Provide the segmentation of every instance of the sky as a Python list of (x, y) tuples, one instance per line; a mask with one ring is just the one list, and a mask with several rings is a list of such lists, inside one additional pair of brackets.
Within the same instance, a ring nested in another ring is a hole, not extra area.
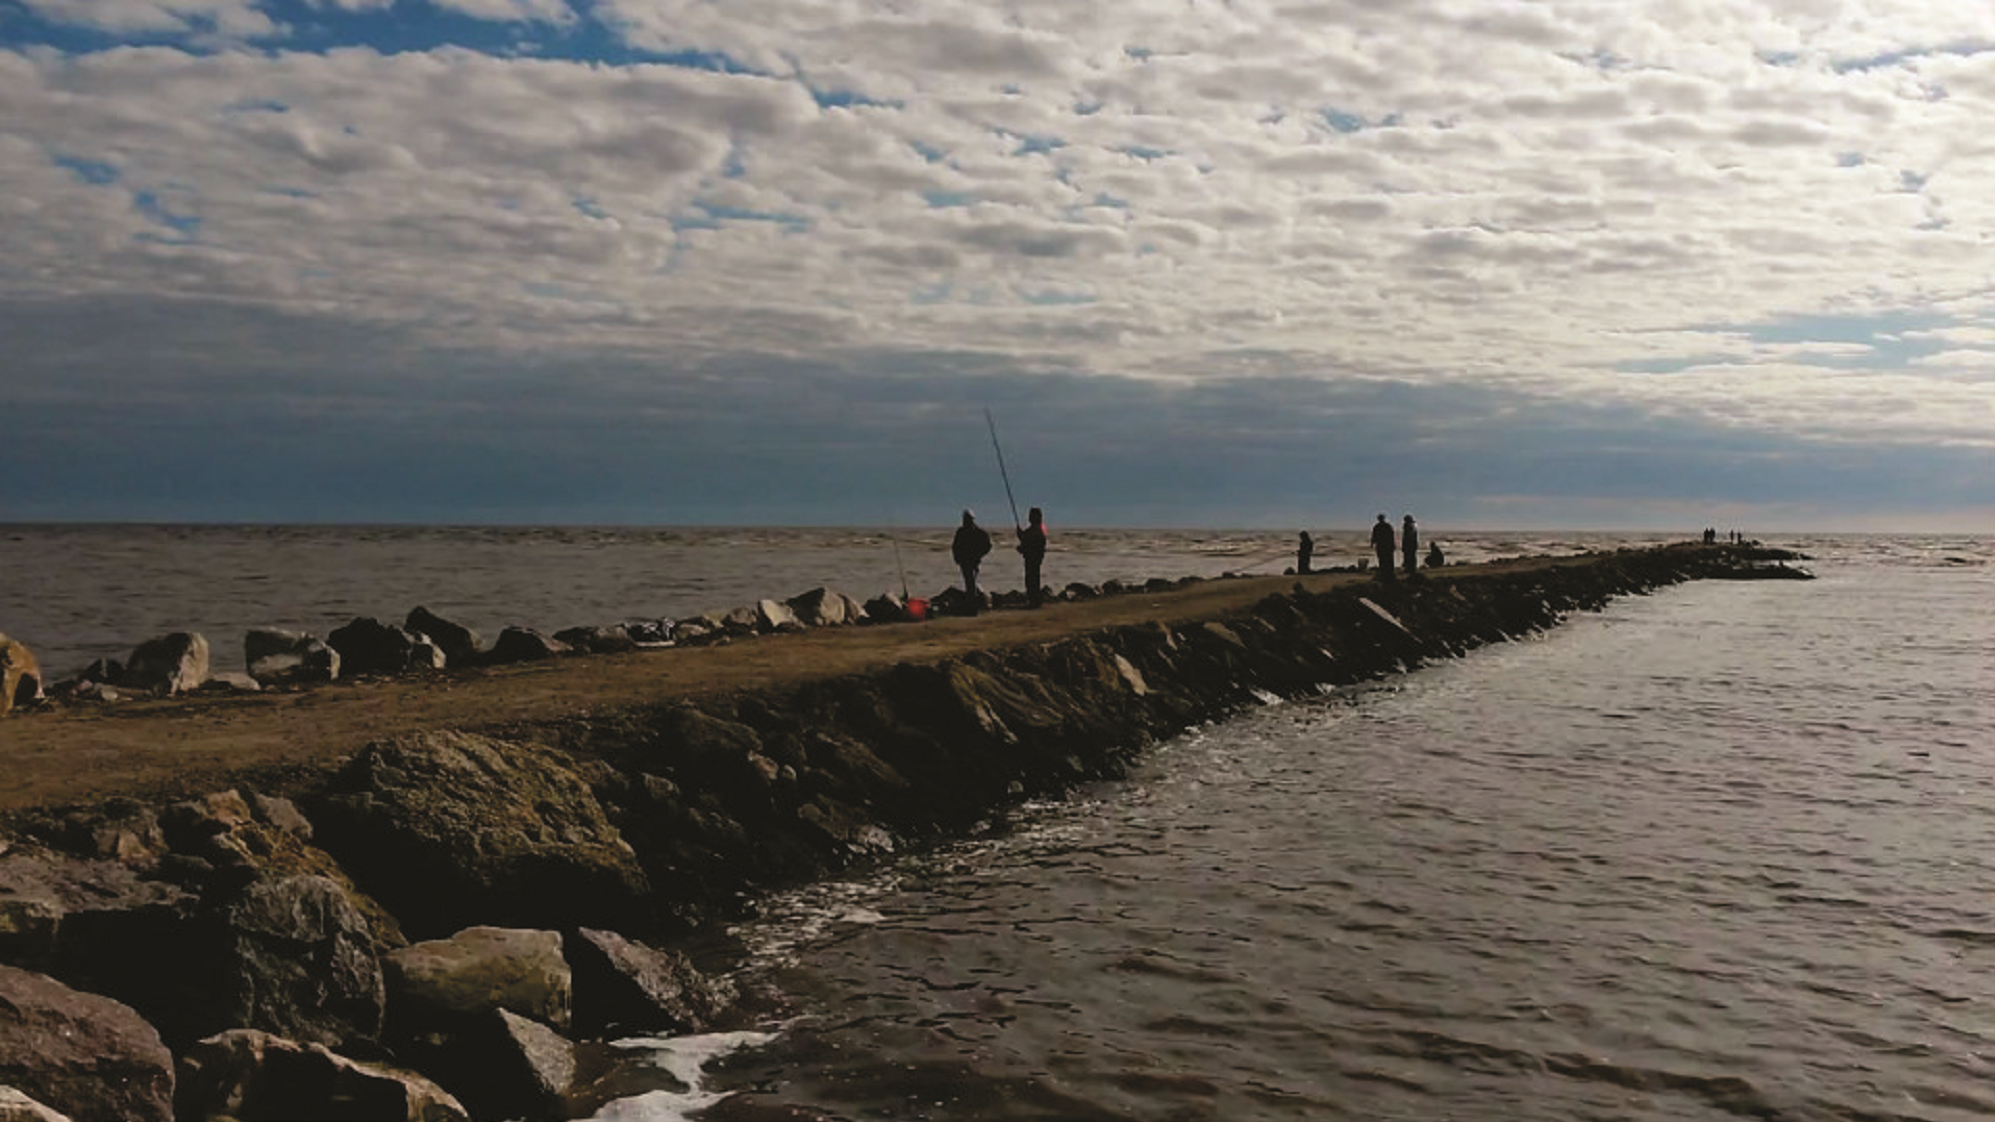
[(1995, 7), (1963, 0), (225, 0), (0, 0), (0, 521), (122, 521), (950, 525), (966, 505), (1002, 524), (1012, 498), (1060, 525), (1360, 528), (1377, 512), (1418, 514), (1424, 527), (1995, 532)]

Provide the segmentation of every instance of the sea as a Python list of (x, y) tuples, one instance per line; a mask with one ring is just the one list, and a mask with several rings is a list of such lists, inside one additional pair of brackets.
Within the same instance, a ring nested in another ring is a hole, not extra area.
[[(743, 981), (785, 994), (784, 1011), (746, 1032), (613, 1042), (657, 1087), (598, 1105), (594, 1118), (623, 1122), (804, 1120), (1708, 1119), (1955, 1120), (1995, 1118), (1995, 536), (1762, 535), (1806, 556), (1817, 581), (1693, 582), (1615, 601), (1537, 636), (1185, 730), (1148, 751), (1129, 776), (1000, 812), (969, 834), (850, 877), (760, 897), (730, 932)], [(349, 614), (398, 615), (418, 601), (484, 628), (667, 616), (829, 584), (864, 598), (901, 583), (934, 592), (950, 580), (945, 531), (102, 528), (0, 527), (0, 628), (68, 661), (101, 656), (161, 628), (281, 624), (319, 630)], [(1281, 571), (1292, 536), (1272, 532), (1057, 531), (1049, 581)], [(1574, 553), (1695, 535), (1431, 534), (1454, 559)], [(1355, 563), (1362, 538), (1317, 532), (1319, 564)]]

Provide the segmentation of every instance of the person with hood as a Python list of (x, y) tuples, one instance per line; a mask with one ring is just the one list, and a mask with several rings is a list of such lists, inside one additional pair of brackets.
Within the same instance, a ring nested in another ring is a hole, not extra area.
[(961, 571), (972, 615), (980, 612), (983, 602), (983, 596), (978, 583), (981, 560), (992, 550), (992, 542), (988, 533), (977, 525), (973, 511), (963, 510), (961, 524), (955, 533), (952, 543), (952, 556)]
[(1300, 532), (1297, 550), (1296, 571), (1298, 575), (1309, 575), (1312, 571), (1312, 563), (1314, 544), (1310, 534), (1305, 530)]
[(1417, 575), (1419, 558), (1418, 549), (1418, 534), (1413, 516), (1406, 514), (1403, 518), (1403, 525), (1401, 535), (1401, 546), (1405, 573), (1410, 576)]
[(1035, 506), (1029, 510), (1027, 527), (1017, 530), (1018, 542), (1017, 549), (1024, 559), (1025, 575), (1029, 604), (1033, 608), (1039, 607), (1043, 600), (1041, 567), (1047, 550), (1048, 538), (1041, 509)]
[(1371, 542), (1378, 560), (1379, 580), (1390, 584), (1394, 579), (1395, 564), (1394, 559), (1395, 538), (1393, 530), (1385, 514), (1379, 512), (1371, 533)]

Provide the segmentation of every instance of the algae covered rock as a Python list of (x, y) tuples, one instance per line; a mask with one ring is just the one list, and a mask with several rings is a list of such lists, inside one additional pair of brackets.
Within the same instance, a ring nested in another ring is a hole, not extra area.
[(458, 732), (430, 732), (369, 744), (345, 766), (311, 808), (318, 841), (413, 934), (440, 934), (478, 923), (525, 927), (594, 924), (621, 926), (647, 909), (649, 885), (634, 855), (568, 757), (544, 746)]

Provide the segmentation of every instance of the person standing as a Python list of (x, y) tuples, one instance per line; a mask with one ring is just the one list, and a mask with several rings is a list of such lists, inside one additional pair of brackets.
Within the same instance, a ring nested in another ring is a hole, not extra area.
[(1394, 551), (1395, 543), (1393, 530), (1385, 514), (1379, 513), (1371, 533), (1371, 540), (1378, 561), (1379, 579), (1388, 583), (1394, 581)]
[(1018, 542), (1017, 548), (1024, 560), (1029, 607), (1036, 608), (1041, 606), (1043, 600), (1042, 587), (1042, 564), (1047, 549), (1048, 539), (1041, 508), (1035, 506), (1029, 510), (1027, 527), (1017, 530)]
[(952, 556), (961, 571), (972, 615), (978, 613), (983, 605), (983, 595), (977, 582), (982, 559), (991, 551), (992, 543), (989, 534), (977, 525), (973, 511), (963, 510), (961, 524), (955, 533), (952, 543)]
[(1312, 572), (1313, 542), (1310, 534), (1305, 530), (1300, 532), (1297, 552), (1296, 571), (1298, 575), (1307, 575)]
[(1400, 542), (1405, 573), (1410, 576), (1416, 575), (1419, 561), (1418, 548), (1418, 534), (1414, 518), (1409, 513), (1403, 516), (1403, 523)]

